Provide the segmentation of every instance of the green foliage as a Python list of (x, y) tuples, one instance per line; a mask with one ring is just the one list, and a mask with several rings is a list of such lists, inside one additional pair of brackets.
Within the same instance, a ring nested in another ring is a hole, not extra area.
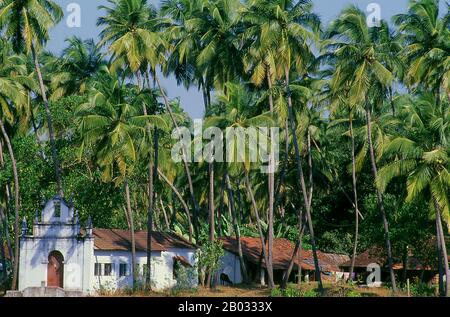
[(288, 285), (288, 287), (284, 289), (278, 288), (279, 287), (275, 288), (271, 291), (271, 296), (274, 297), (319, 297), (320, 295), (316, 290), (312, 289), (299, 289), (294, 285)]
[(212, 242), (206, 240), (197, 251), (196, 255), (197, 267), (199, 271), (202, 276), (200, 277), (203, 282), (205, 277), (206, 272), (210, 272), (213, 276), (220, 267), (221, 265), (221, 258), (224, 256), (225, 252), (223, 248), (223, 244), (220, 240), (216, 240)]

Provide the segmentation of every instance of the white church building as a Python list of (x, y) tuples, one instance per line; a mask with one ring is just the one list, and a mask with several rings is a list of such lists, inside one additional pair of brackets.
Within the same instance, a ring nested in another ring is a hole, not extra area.
[[(86, 294), (94, 294), (102, 290), (113, 291), (120, 288), (132, 288), (130, 233), (126, 230), (92, 228), (92, 223), (89, 218), (86, 228), (81, 228), (77, 213), (71, 205), (59, 197), (55, 197), (47, 202), (41, 214), (37, 214), (33, 224), (32, 234), (29, 234), (27, 226), (24, 221), (20, 243), (19, 286), (19, 291), (37, 287), (58, 287), (68, 291), (77, 291)], [(188, 278), (189, 287), (196, 287), (198, 282), (194, 267), (195, 263), (195, 246), (173, 233), (159, 232), (152, 232), (151, 280), (153, 289), (158, 290), (170, 289), (179, 283), (179, 279), (181, 275)], [(135, 280), (144, 282), (147, 263), (147, 231), (136, 231), (136, 257), (137, 271)], [(188, 271), (190, 274), (181, 274), (180, 270)]]

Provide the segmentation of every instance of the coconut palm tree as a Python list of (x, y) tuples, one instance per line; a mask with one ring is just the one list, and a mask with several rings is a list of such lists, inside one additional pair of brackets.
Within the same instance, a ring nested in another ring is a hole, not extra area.
[[(248, 280), (247, 272), (243, 256), (240, 238), (240, 230), (238, 226), (234, 199), (229, 176), (229, 170), (244, 169), (246, 187), (252, 200), (252, 204), (256, 217), (258, 230), (262, 246), (262, 250), (269, 278), (269, 281), (273, 281), (273, 276), (269, 266), (270, 260), (266, 249), (265, 239), (261, 225), (258, 207), (255, 202), (248, 175), (251, 162), (249, 158), (251, 151), (255, 149), (256, 144), (252, 144), (249, 139), (245, 142), (244, 149), (240, 148), (234, 137), (230, 134), (231, 130), (226, 128), (240, 129), (252, 127), (272, 126), (274, 122), (270, 113), (255, 114), (256, 107), (258, 99), (241, 84), (228, 82), (224, 86), (224, 91), (219, 91), (216, 97), (218, 111), (218, 115), (213, 115), (207, 118), (205, 122), (205, 127), (214, 126), (226, 130), (227, 136), (227, 142), (231, 142), (227, 146), (227, 154), (237, 158), (245, 152), (242, 163), (242, 157), (238, 160), (240, 163), (225, 163), (225, 182), (229, 204), (232, 214), (232, 220), (236, 238), (238, 243), (238, 252), (244, 280)], [(233, 159), (232, 162), (237, 160)]]
[(425, 95), (414, 98), (405, 97), (402, 101), (402, 106), (399, 113), (404, 123), (400, 134), (386, 145), (385, 157), (390, 161), (380, 169), (376, 182), (380, 190), (384, 191), (389, 183), (395, 178), (401, 176), (406, 178), (407, 196), (405, 201), (410, 202), (419, 198), (423, 199), (429, 203), (430, 210), (435, 213), (436, 223), (436, 234), (441, 244), (440, 252), (442, 253), (447, 281), (445, 291), (445, 296), (450, 296), (450, 283), (448, 283), (450, 274), (444, 233), (442, 227), (442, 219), (448, 222), (450, 204), (448, 195), (450, 188), (450, 108), (448, 102), (437, 103), (434, 94)]
[(50, 100), (56, 100), (64, 96), (76, 94), (84, 94), (92, 84), (94, 77), (105, 64), (104, 60), (99, 48), (96, 44), (93, 39), (83, 40), (77, 37), (71, 37), (65, 40), (69, 44), (62, 52), (60, 57), (51, 58), (45, 65), (52, 73), (50, 80), (50, 86), (52, 90)]
[(412, 88), (420, 86), (432, 91), (437, 96), (443, 93), (450, 99), (450, 60), (449, 56), (450, 48), (450, 11), (447, 10), (443, 18), (439, 18), (439, 0), (410, 0), (408, 12), (404, 14), (398, 14), (392, 18), (405, 44), (401, 52), (402, 56), (409, 67), (406, 71), (404, 80), (407, 85)]
[[(139, 71), (149, 67), (156, 82), (173, 124), (178, 131), (179, 129), (176, 117), (165, 92), (161, 84), (155, 67), (165, 64), (165, 53), (167, 45), (163, 36), (156, 28), (156, 13), (154, 8), (148, 5), (146, 0), (108, 0), (112, 7), (102, 6), (100, 8), (106, 11), (106, 15), (99, 18), (97, 24), (104, 27), (100, 35), (101, 37), (100, 46), (109, 44), (109, 50), (112, 54), (112, 62), (111, 69), (114, 70), (123, 65), (128, 65), (131, 71), (139, 78)], [(194, 227), (197, 238), (198, 218), (198, 205), (195, 197), (190, 170), (186, 159), (187, 155), (186, 151), (183, 147), (183, 163), (187, 175), (189, 188), (194, 208)]]
[(12, 165), (14, 184), (14, 205), (15, 215), (14, 228), (15, 242), (14, 255), (13, 264), (14, 262), (12, 288), (13, 290), (17, 288), (18, 273), (19, 265), (19, 238), (20, 234), (19, 227), (20, 196), (19, 181), (19, 176), (15, 156), (10, 137), (5, 126), (5, 121), (11, 124), (15, 124), (15, 117), (17, 110), (26, 105), (28, 101), (26, 88), (22, 85), (27, 79), (25, 75), (26, 69), (23, 56), (20, 56), (12, 54), (11, 46), (6, 41), (0, 41), (0, 132), (6, 144)]
[(41, 96), (45, 109), (47, 123), (49, 136), (52, 152), (58, 194), (62, 197), (63, 193), (61, 174), (61, 170), (56, 147), (51, 114), (47, 97), (47, 93), (42, 75), (41, 68), (38, 56), (39, 51), (49, 39), (49, 30), (57, 24), (61, 20), (63, 13), (59, 5), (54, 0), (37, 0), (33, 1), (27, 0), (23, 1), (7, 0), (2, 0), (0, 3), (0, 29), (3, 30), (5, 36), (12, 44), (14, 51), (29, 54), (32, 56), (37, 77)]
[(142, 115), (142, 105), (133, 101), (134, 92), (119, 81), (118, 77), (107, 72), (100, 80), (96, 82), (90, 94), (89, 101), (78, 108), (77, 113), (79, 119), (79, 129), (83, 138), (80, 148), (80, 156), (88, 148), (93, 154), (94, 160), (101, 169), (103, 181), (112, 181), (117, 185), (124, 184), (127, 216), (130, 222), (133, 286), (136, 280), (136, 256), (133, 214), (130, 199), (129, 179), (132, 175), (134, 164), (138, 161), (140, 147), (145, 147), (146, 133), (146, 127), (148, 123), (163, 128), (167, 127), (165, 121), (157, 116)]
[[(312, 6), (310, 1), (277, 1), (255, 0), (250, 2), (242, 17), (249, 25), (245, 37), (250, 39), (253, 43), (249, 45), (250, 49), (250, 54), (256, 57), (260, 57), (261, 62), (253, 62), (253, 73), (252, 78), (255, 83), (262, 82), (262, 78), (267, 78), (268, 89), (272, 91), (273, 79), (284, 79), (288, 107), (289, 121), (296, 157), (299, 186), (302, 191), (313, 250), (316, 276), (320, 289), (322, 289), (321, 279), (315, 243), (314, 231), (311, 219), (311, 209), (309, 205), (309, 198), (304, 177), (296, 131), (296, 126), (290, 87), (291, 71), (295, 70), (298, 74), (305, 74), (307, 61), (311, 59), (312, 53), (308, 42), (316, 38), (314, 31), (318, 29), (319, 22), (318, 17), (311, 12)], [(271, 197), (269, 205), (270, 213), (273, 214), (273, 175), (269, 174), (269, 196)], [(273, 112), (273, 100), (269, 94), (269, 107)], [(273, 235), (273, 231), (269, 235), (269, 246)], [(273, 215), (269, 217), (269, 222), (273, 223)], [(270, 223), (269, 230), (273, 227)]]
[[(348, 102), (350, 106), (364, 105), (365, 109), (367, 126), (367, 141), (373, 175), (376, 180), (378, 173), (378, 168), (373, 144), (372, 117), (373, 110), (385, 97), (388, 90), (394, 79), (394, 67), (402, 63), (394, 56), (400, 49), (398, 42), (392, 37), (388, 25), (383, 20), (380, 27), (368, 27), (365, 14), (355, 6), (348, 6), (330, 26), (328, 37), (336, 39), (330, 46), (336, 58), (336, 70), (333, 75), (331, 86), (333, 91), (348, 88)], [(386, 250), (391, 281), (394, 292), (396, 292), (395, 276), (392, 266), (392, 254), (388, 223), (384, 206), (382, 193), (376, 188), (378, 205), (382, 219), (385, 233)]]

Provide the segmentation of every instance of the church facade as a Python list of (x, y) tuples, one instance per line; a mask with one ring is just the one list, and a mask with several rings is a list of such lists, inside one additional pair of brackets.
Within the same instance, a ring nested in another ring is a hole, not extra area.
[[(131, 288), (133, 284), (133, 278), (131, 272), (131, 250), (130, 235), (127, 230), (93, 228), (90, 217), (85, 228), (81, 228), (77, 213), (73, 206), (59, 197), (55, 197), (47, 202), (41, 213), (36, 215), (30, 235), (26, 221), (22, 226), (22, 233), (20, 241), (19, 291), (36, 287), (58, 287), (68, 291), (77, 291), (87, 294), (94, 294), (102, 290), (111, 291), (123, 288)], [(162, 232), (152, 232), (151, 280), (153, 289), (158, 290), (170, 289), (180, 283), (179, 276), (183, 276), (189, 287), (196, 287), (198, 278), (195, 272), (195, 246), (175, 234)], [(139, 231), (135, 233), (136, 239), (136, 264), (135, 281), (144, 282), (147, 265), (147, 231)], [(189, 271), (189, 274), (180, 274), (180, 270)]]

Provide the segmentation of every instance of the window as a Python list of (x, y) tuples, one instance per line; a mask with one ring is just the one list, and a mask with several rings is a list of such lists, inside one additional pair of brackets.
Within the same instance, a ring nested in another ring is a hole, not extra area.
[(119, 276), (127, 276), (127, 264), (125, 263), (120, 263), (119, 268)]
[(113, 267), (112, 263), (105, 263), (104, 266), (104, 276), (111, 276)]
[(58, 218), (59, 217), (61, 216), (61, 203), (58, 199), (58, 201), (54, 201), (54, 217)]
[(101, 263), (95, 263), (94, 270), (94, 275), (97, 276), (101, 276), (101, 265), (102, 267)]

